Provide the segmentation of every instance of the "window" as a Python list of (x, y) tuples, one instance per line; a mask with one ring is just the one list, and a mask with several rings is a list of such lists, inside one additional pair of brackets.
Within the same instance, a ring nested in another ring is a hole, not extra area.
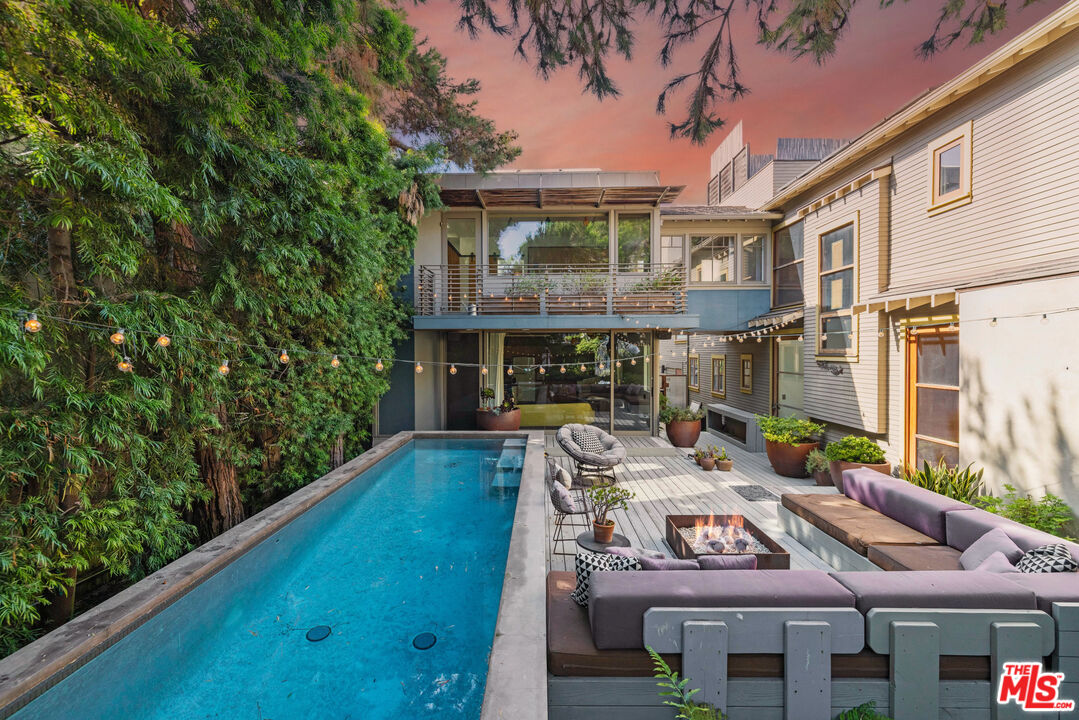
[(803, 284), (803, 242), (804, 226), (802, 221), (776, 231), (773, 237), (773, 306), (778, 307), (800, 304), (804, 303)]
[(728, 235), (691, 236), (690, 282), (733, 282), (735, 275), (735, 257), (734, 253), (736, 237)]
[(660, 261), (663, 264), (682, 264), (684, 261), (684, 236), (661, 236)]
[(740, 389), (741, 393), (752, 394), (753, 384), (752, 378), (753, 374), (753, 358), (752, 354), (741, 354), (740, 359)]
[(853, 351), (853, 318), (850, 309), (855, 299), (856, 222), (852, 222), (820, 235), (819, 274), (819, 329), (818, 353), (845, 356)]
[(764, 281), (765, 248), (763, 235), (742, 235), (741, 240), (741, 281), (745, 283), (759, 283)]
[(700, 387), (700, 367), (699, 356), (695, 354), (688, 355), (687, 376), (687, 385), (689, 389), (699, 391)]
[(725, 398), (725, 356), (712, 356), (711, 361), (711, 395), (718, 398)]
[(645, 271), (649, 269), (651, 257), (650, 233), (651, 229), (651, 216), (647, 214), (625, 214), (619, 213), (617, 220), (618, 244), (618, 264), (622, 270), (633, 271)]
[(607, 214), (543, 217), (507, 216), (492, 216), (489, 220), (488, 268), (491, 273), (515, 274), (527, 271), (529, 266), (542, 265), (593, 264), (607, 264), (609, 260), (609, 226)]
[(934, 465), (941, 459), (953, 467), (958, 463), (959, 419), (959, 337), (957, 331), (940, 326), (907, 330), (907, 383), (906, 462), (918, 468), (926, 461)]
[(928, 152), (932, 168), (931, 179), (929, 213), (934, 214), (955, 207), (969, 203), (971, 199), (971, 140), (972, 122), (968, 123), (936, 139), (929, 145)]

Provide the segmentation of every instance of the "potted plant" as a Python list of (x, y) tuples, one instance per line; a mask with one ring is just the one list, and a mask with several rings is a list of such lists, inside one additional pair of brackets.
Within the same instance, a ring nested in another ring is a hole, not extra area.
[(658, 417), (659, 421), (664, 424), (668, 440), (676, 447), (693, 447), (699, 438), (701, 431), (701, 421), (704, 415), (702, 411), (693, 412), (687, 408), (671, 407), (665, 395), (660, 395), (660, 411)]
[(711, 471), (715, 468), (716, 462), (716, 449), (714, 445), (710, 445), (707, 450), (703, 454), (700, 463), (702, 469), (706, 471)]
[(843, 493), (843, 471), (864, 466), (885, 474), (891, 474), (891, 465), (886, 463), (884, 451), (873, 441), (867, 437), (848, 435), (837, 441), (828, 443), (825, 449), (825, 454), (829, 464), (829, 468), (832, 482), (839, 491)]
[(731, 471), (733, 467), (733, 461), (728, 454), (724, 446), (719, 451), (719, 453), (715, 455), (716, 461), (716, 468), (720, 471)]
[(609, 513), (617, 509), (626, 510), (628, 501), (636, 495), (632, 491), (612, 484), (590, 486), (587, 491), (593, 505), (593, 518), (594, 538), (597, 543), (608, 543), (612, 541), (615, 525), (614, 520), (608, 517)]
[(520, 411), (512, 397), (507, 397), (499, 407), (491, 407), (494, 399), (494, 390), (490, 388), (483, 388), (480, 395), (484, 406), (477, 410), (477, 425), (481, 430), (506, 432), (519, 430), (521, 421)]
[(823, 432), (825, 425), (805, 419), (757, 415), (756, 420), (766, 442), (766, 453), (771, 464), (776, 473), (783, 476), (801, 478), (807, 477), (805, 465), (809, 452), (819, 448), (819, 442), (813, 439)]
[(701, 465), (705, 454), (705, 452), (699, 448), (695, 448), (693, 455), (695, 462), (699, 465)]
[(808, 454), (805, 467), (807, 473), (814, 478), (817, 486), (829, 486), (833, 484), (831, 477), (828, 459), (824, 452), (818, 449), (814, 449)]

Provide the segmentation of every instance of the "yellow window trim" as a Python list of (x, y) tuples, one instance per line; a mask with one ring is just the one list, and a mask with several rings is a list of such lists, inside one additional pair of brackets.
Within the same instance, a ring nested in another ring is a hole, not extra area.
[[(930, 166), (930, 178), (928, 214), (935, 215), (972, 202), (972, 120), (930, 142), (927, 148), (927, 155)], [(938, 195), (939, 181), (938, 156), (943, 151), (958, 144), (961, 150), (960, 171), (960, 188), (944, 195)]]
[[(711, 396), (716, 398), (725, 399), (726, 395), (725, 360), (725, 355), (713, 355), (711, 358), (712, 381), (711, 388)], [(718, 375), (721, 379), (721, 389), (717, 392), (715, 389), (715, 379)], [(721, 367), (718, 373), (716, 367), (718, 362)]]
[[(753, 355), (749, 353), (744, 353), (740, 355), (739, 372), (739, 376), (740, 392), (747, 394), (752, 394), (753, 388), (752, 378), (753, 370)], [(748, 386), (745, 382), (746, 378), (745, 367), (745, 363), (748, 359), (749, 365), (749, 379)]]
[[(816, 359), (823, 361), (848, 362), (857, 363), (859, 354), (859, 318), (849, 308), (824, 312), (820, 310), (823, 306), (823, 298), (821, 278), (827, 274), (833, 274), (849, 267), (852, 271), (852, 306), (857, 305), (860, 299), (860, 279), (859, 270), (860, 248), (860, 210), (851, 215), (822, 230), (817, 235), (816, 247), (817, 257), (817, 311), (815, 320), (816, 340)], [(843, 266), (839, 269), (824, 271), (822, 266), (823, 260), (822, 246), (823, 237), (849, 225), (853, 226), (853, 263), (849, 266)], [(849, 315), (852, 319), (851, 328), (852, 342), (850, 349), (839, 351), (828, 351), (822, 347), (822, 328), (824, 319)]]
[[(687, 357), (686, 373), (687, 379), (687, 388), (699, 392), (700, 388), (700, 361), (699, 354), (689, 354)], [(690, 380), (693, 376), (691, 369), (691, 365), (695, 359), (697, 366), (697, 385), (690, 385)]]

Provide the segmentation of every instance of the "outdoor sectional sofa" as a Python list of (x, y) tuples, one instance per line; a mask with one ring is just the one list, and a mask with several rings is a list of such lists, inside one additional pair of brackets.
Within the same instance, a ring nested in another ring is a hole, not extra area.
[[(547, 581), (547, 625), (550, 718), (673, 718), (661, 704), (645, 647), (652, 647), (702, 691), (696, 698), (714, 703), (736, 720), (775, 718), (830, 719), (841, 710), (873, 700), (881, 712), (895, 719), (1026, 717), (1016, 705), (997, 705), (992, 697), (1005, 661), (1037, 660), (1066, 674), (1060, 697), (1079, 700), (1079, 573), (1035, 574), (959, 570), (959, 555), (985, 532), (999, 527), (1023, 550), (1062, 540), (870, 470), (845, 472), (845, 495), (783, 496), (784, 523), (812, 542), (824, 537), (862, 560), (862, 568), (833, 572), (807, 570), (595, 572), (591, 578), (591, 601), (586, 611), (568, 598), (574, 587), (574, 573), (551, 572)], [(1079, 545), (1067, 544), (1079, 560)]]

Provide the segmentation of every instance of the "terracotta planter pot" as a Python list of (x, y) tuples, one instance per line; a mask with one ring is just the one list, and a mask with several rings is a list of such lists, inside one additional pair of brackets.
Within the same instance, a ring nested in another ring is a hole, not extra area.
[(593, 522), (594, 534), (594, 540), (598, 543), (608, 543), (612, 541), (615, 527), (615, 523), (613, 521), (606, 525), (601, 525)]
[(830, 468), (830, 480), (841, 493), (844, 491), (842, 473), (846, 470), (860, 468), (868, 468), (890, 476), (891, 472), (891, 465), (887, 463), (877, 464), (848, 462), (846, 461), (831, 461), (829, 466)]
[(820, 470), (814, 472), (812, 475), (817, 486), (831, 486), (834, 484), (830, 473), (828, 470)]
[(716, 466), (717, 470), (727, 472), (731, 471), (733, 467), (733, 460), (716, 460)]
[(675, 447), (686, 448), (692, 448), (700, 437), (701, 431), (701, 421), (673, 421), (666, 424), (666, 433), (669, 440)]
[(507, 412), (495, 413), (491, 410), (479, 409), (476, 413), (477, 427), (482, 430), (489, 431), (498, 431), (502, 432), (511, 431), (515, 431), (520, 429), (521, 417), (520, 408)]
[(706, 457), (701, 459), (700, 465), (703, 470), (708, 471), (713, 470), (716, 464), (716, 460), (711, 457)]
[(801, 478), (809, 477), (805, 467), (805, 463), (808, 455), (811, 451), (819, 448), (819, 442), (798, 443), (794, 445), (766, 440), (766, 454), (774, 470), (778, 474), (786, 477)]

